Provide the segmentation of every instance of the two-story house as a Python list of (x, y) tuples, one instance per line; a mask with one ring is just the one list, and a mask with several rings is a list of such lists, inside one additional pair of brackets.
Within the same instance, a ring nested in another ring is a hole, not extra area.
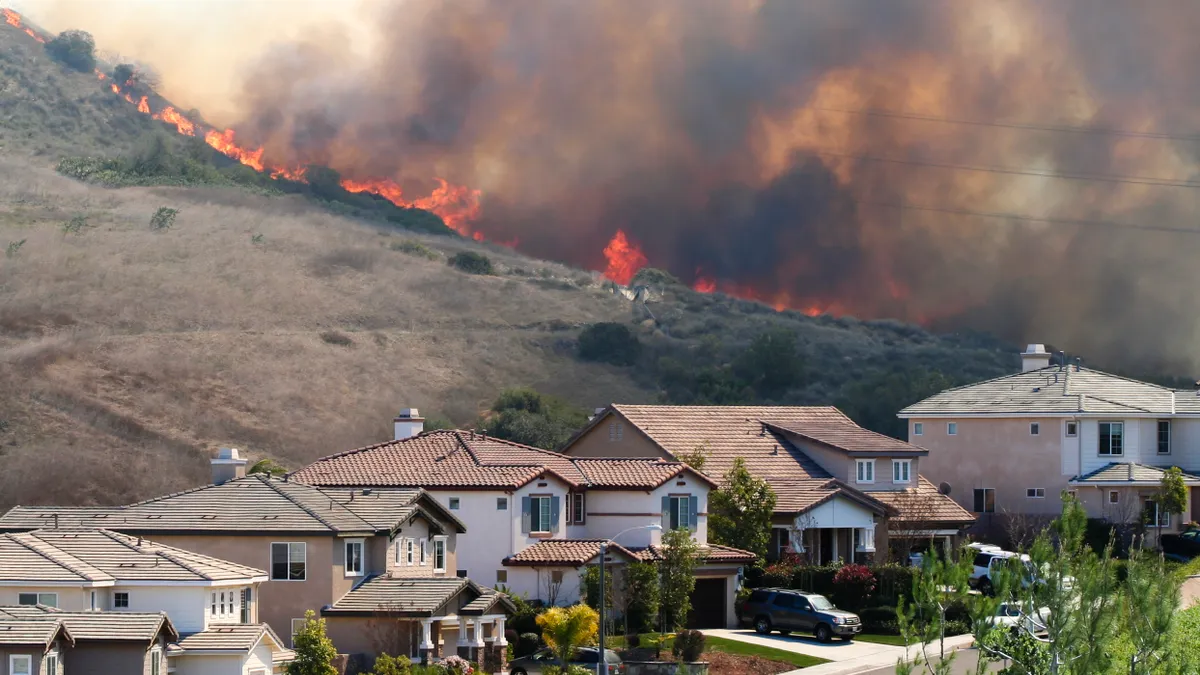
[[(910, 439), (931, 451), (922, 468), (934, 480), (945, 484), (954, 499), (980, 516), (980, 526), (1000, 529), (1009, 516), (1032, 516), (1047, 520), (1061, 511), (1061, 493), (1073, 491), (1092, 517), (1123, 523), (1146, 520), (1153, 525), (1156, 511), (1151, 498), (1158, 490), (1164, 468), (1179, 466), (1191, 491), (1184, 519), (1200, 519), (1200, 390), (1177, 390), (1089, 369), (1060, 357), (1051, 365), (1052, 355), (1040, 344), (1030, 344), (1021, 356), (1022, 372), (941, 392), (901, 410), (898, 416), (908, 421)], [(1180, 520), (1164, 513), (1157, 516), (1166, 531), (1176, 531)]]
[(62, 672), (63, 655), (74, 645), (74, 640), (63, 621), (57, 619), (44, 621), (10, 617), (0, 613), (0, 675), (57, 675)]
[[(110, 675), (118, 673), (129, 673), (145, 675), (165, 675), (170, 671), (166, 655), (172, 644), (178, 641), (179, 635), (165, 612), (89, 611), (71, 612), (43, 605), (21, 605), (17, 606), (0, 606), (0, 627), (5, 623), (27, 626), (40, 623), (49, 629), (53, 624), (61, 624), (66, 628), (71, 639), (70, 643), (60, 645), (57, 650), (58, 662), (56, 669), (46, 668), (45, 673), (77, 675)], [(205, 660), (205, 665), (213, 667), (205, 672), (216, 673), (266, 675), (272, 671), (269, 666), (258, 666), (256, 662), (245, 661), (228, 668), (219, 668), (221, 662), (211, 658)], [(32, 662), (36, 654), (27, 653), (19, 656)], [(173, 663), (170, 667), (175, 672), (183, 672)], [(9, 671), (22, 675), (22, 668)], [(0, 628), (0, 636), (5, 634), (6, 628)], [(237, 659), (233, 654), (228, 660)]]
[[(266, 475), (239, 476), (245, 462), (226, 450), (213, 461), (215, 484), (122, 507), (90, 508), (56, 507), (15, 507), (0, 519), (0, 531), (11, 532), (43, 528), (102, 525), (130, 536), (154, 537), (155, 542), (249, 566), (263, 566), (258, 590), (244, 601), (232, 591), (214, 601), (218, 612), (237, 614), (246, 604), (254, 607), (259, 618), (280, 631), (289, 646), (308, 609), (317, 611), (327, 619), (327, 630), (340, 652), (370, 657), (382, 651), (418, 657), (456, 652), (474, 658), (486, 647), (504, 648), (503, 622), (510, 605), (507, 599), (466, 579), (456, 578), (457, 536), (466, 530), (462, 522), (426, 493), (416, 489), (365, 490), (351, 489), (326, 490)], [(191, 624), (176, 620), (181, 632), (186, 632)]]
[(423, 433), (415, 410), (407, 410), (396, 422), (396, 437), (391, 441), (329, 456), (295, 472), (290, 479), (329, 489), (391, 489), (420, 486), (466, 523), (469, 533), (459, 538), (458, 573), (504, 587), (507, 591), (554, 604), (568, 604), (580, 598), (580, 574), (598, 555), (600, 542), (610, 539), (639, 558), (652, 559), (665, 529), (688, 529), (699, 544), (703, 561), (696, 573), (699, 579), (693, 601), (695, 626), (731, 626), (740, 567), (753, 560), (752, 554), (707, 544), (708, 492), (715, 486), (709, 478), (680, 462), (651, 458), (574, 458), (468, 431), (439, 430)]
[(917, 472), (929, 453), (926, 449), (863, 429), (834, 407), (613, 405), (597, 410), (590, 423), (570, 440), (561, 452), (580, 461), (590, 457), (636, 457), (672, 460), (698, 453), (704, 456), (703, 472), (720, 482), (740, 457), (751, 474), (770, 483), (776, 498), (771, 557), (789, 548), (820, 564), (838, 559), (863, 561), (878, 558), (890, 545), (902, 555), (937, 541), (949, 546), (974, 519)]
[[(79, 624), (74, 614), (93, 613), (95, 622), (116, 627), (118, 619), (106, 617), (105, 612), (155, 615), (161, 611), (171, 618), (171, 630), (180, 634), (165, 650), (152, 644), (146, 658), (152, 667), (181, 673), (273, 673), (293, 657), (266, 625), (257, 622), (255, 601), (258, 585), (267, 578), (265, 571), (103, 529), (62, 528), (0, 534), (0, 605), (56, 608), (73, 614), (51, 616), (64, 621), (77, 642), (91, 629)], [(255, 637), (253, 644), (237, 645), (220, 654), (202, 647), (216, 640), (228, 643), (231, 632)]]

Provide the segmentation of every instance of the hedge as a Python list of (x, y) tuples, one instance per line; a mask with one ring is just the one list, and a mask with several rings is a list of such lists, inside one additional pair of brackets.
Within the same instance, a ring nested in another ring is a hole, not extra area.
[[(838, 597), (837, 589), (833, 580), (841, 565), (799, 566), (786, 570), (774, 564), (761, 574), (747, 573), (746, 584), (752, 587), (783, 587), (825, 595), (841, 606), (844, 599)], [(890, 564), (868, 566), (876, 580), (876, 588), (867, 601), (868, 605), (895, 605), (900, 597), (909, 597), (914, 577), (919, 572), (919, 568)]]

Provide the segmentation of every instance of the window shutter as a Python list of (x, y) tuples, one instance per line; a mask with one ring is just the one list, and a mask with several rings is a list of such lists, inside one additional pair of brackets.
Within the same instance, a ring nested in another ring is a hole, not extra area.
[(531, 530), (531, 498), (525, 495), (522, 499), (522, 534), (529, 534)]
[(694, 495), (690, 497), (689, 520), (689, 526), (692, 531), (696, 531), (698, 526), (698, 497)]
[(662, 496), (662, 530), (665, 531), (670, 529), (670, 496)]
[(558, 533), (560, 520), (560, 506), (561, 498), (558, 496), (552, 496), (550, 500), (551, 504), (550, 519), (551, 517), (550, 530), (551, 533)]
[(566, 522), (569, 524), (573, 523), (573, 514), (574, 510), (573, 506), (574, 502), (574, 494), (567, 492), (567, 511), (565, 515)]

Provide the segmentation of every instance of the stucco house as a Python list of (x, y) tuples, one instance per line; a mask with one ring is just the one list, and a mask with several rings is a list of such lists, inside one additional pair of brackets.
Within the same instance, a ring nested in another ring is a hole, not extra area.
[[(60, 528), (0, 534), (0, 605), (49, 608), (41, 613), (64, 622), (77, 643), (94, 640), (94, 632), (110, 632), (134, 624), (103, 616), (104, 612), (125, 613), (140, 627), (161, 612), (172, 618), (168, 625), (158, 621), (156, 635), (171, 634), (176, 637), (166, 646), (150, 645), (143, 655), (146, 664), (186, 675), (190, 673), (266, 674), (280, 670), (294, 656), (265, 625), (257, 623), (255, 601), (258, 585), (267, 578), (265, 571), (103, 529)], [(218, 654), (202, 645), (225, 639), (233, 629), (260, 637), (252, 645)], [(129, 638), (147, 644), (152, 640), (139, 634)], [(74, 615), (89, 612), (91, 617), (86, 623)], [(77, 653), (64, 661), (82, 659)]]
[(0, 615), (0, 675), (57, 675), (62, 672), (63, 655), (75, 642), (62, 620), (34, 620), (13, 618), (6, 615)]
[[(260, 567), (257, 590), (244, 600), (232, 590), (223, 602), (218, 594), (215, 611), (237, 615), (247, 606), (283, 637), (278, 641), (290, 646), (307, 610), (317, 611), (327, 619), (327, 631), (340, 652), (370, 658), (381, 651), (418, 658), (459, 653), (469, 658), (482, 657), (485, 647), (502, 650), (504, 618), (512, 605), (502, 595), (455, 575), (459, 534), (465, 532), (464, 524), (421, 489), (323, 489), (267, 475), (241, 476), (246, 462), (227, 450), (214, 459), (215, 484), (118, 508), (14, 507), (0, 519), (0, 533), (101, 524), (128, 537), (154, 537), (154, 542), (252, 567)], [(253, 638), (246, 629), (223, 630), (220, 641), (182, 638), (179, 648), (212, 651), (249, 643)], [(181, 633), (190, 633), (191, 624), (175, 619)]]
[[(1145, 520), (1151, 525), (1160, 520), (1164, 532), (1177, 532), (1181, 520), (1200, 520), (1200, 389), (1179, 390), (1117, 376), (1069, 362), (1060, 353), (1055, 360), (1042, 344), (1030, 344), (1021, 355), (1022, 372), (941, 392), (901, 410), (898, 417), (907, 420), (910, 440), (930, 450), (922, 469), (933, 480), (948, 485), (952, 498), (978, 515), (980, 528), (999, 529), (1017, 517), (1047, 520), (1061, 511), (1063, 491), (1074, 493), (1092, 517), (1123, 523)], [(1158, 491), (1163, 470), (1174, 465), (1184, 470), (1190, 501), (1181, 518), (1157, 513), (1149, 498)]]
[(457, 573), (503, 587), (512, 593), (561, 605), (580, 599), (580, 575), (587, 566), (596, 562), (600, 541), (616, 538), (611, 564), (652, 557), (664, 529), (685, 528), (692, 532), (703, 557), (694, 601), (693, 625), (725, 627), (735, 622), (733, 603), (741, 566), (754, 560), (749, 553), (707, 544), (707, 501), (714, 482), (681, 462), (656, 458), (575, 458), (462, 430), (421, 431), (422, 421), (412, 408), (396, 419), (396, 439), (323, 458), (291, 474), (293, 481), (314, 484), (325, 490), (366, 489), (377, 490), (420, 486), (465, 523), (469, 533), (460, 537)]
[(704, 473), (721, 482), (738, 457), (743, 460), (751, 474), (770, 483), (777, 499), (770, 556), (775, 557), (789, 548), (820, 564), (837, 559), (859, 562), (884, 558), (890, 546), (903, 554), (938, 541), (951, 547), (963, 529), (975, 518), (937, 490), (919, 471), (930, 453), (927, 449), (863, 429), (834, 407), (613, 405), (597, 410), (590, 423), (568, 442), (561, 452), (580, 461), (593, 457), (639, 457), (673, 461), (697, 452), (705, 456)]
[[(49, 624), (58, 623), (66, 627), (72, 640), (70, 644), (61, 646), (58, 672), (73, 675), (109, 675), (115, 673), (131, 673), (145, 675), (165, 675), (169, 670), (166, 656), (169, 646), (180, 638), (165, 612), (88, 611), (84, 612), (71, 612), (42, 605), (22, 605), (18, 606), (0, 606), (0, 626), (6, 621)], [(230, 668), (206, 672), (243, 673), (247, 671)], [(270, 670), (248, 671), (257, 675), (266, 675)], [(220, 665), (210, 660), (207, 665)]]

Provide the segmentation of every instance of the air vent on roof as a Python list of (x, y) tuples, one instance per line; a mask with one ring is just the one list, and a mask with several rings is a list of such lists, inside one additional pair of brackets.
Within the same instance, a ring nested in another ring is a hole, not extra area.
[(161, 519), (163, 515), (157, 514), (151, 514), (153, 515), (148, 515), (147, 514), (146, 519)]
[(1041, 387), (1034, 387), (1032, 390), (1032, 392), (1037, 393), (1035, 392), (1040, 392)]
[(216, 517), (216, 515), (211, 514), (201, 515), (201, 519), (208, 520), (214, 520)]
[(108, 518), (109, 514), (96, 514), (98, 515), (93, 515), (92, 518), (97, 519), (101, 519)]
[(276, 515), (266, 515), (262, 516), (262, 519), (267, 520), (275, 520), (279, 518), (279, 515), (275, 514)]

